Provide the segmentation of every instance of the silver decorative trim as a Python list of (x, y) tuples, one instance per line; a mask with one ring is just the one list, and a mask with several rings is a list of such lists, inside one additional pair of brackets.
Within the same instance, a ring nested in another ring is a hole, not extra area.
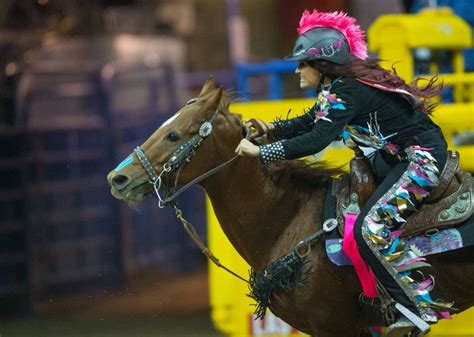
[(470, 191), (465, 193), (461, 194), (453, 205), (447, 209), (443, 210), (438, 216), (438, 222), (443, 222), (455, 220), (463, 218), (466, 214), (466, 213), (471, 211), (471, 195)]
[(325, 220), (322, 226), (324, 231), (326, 232), (330, 232), (337, 228), (338, 224), (338, 222), (335, 218), (332, 218)]
[(134, 152), (143, 167), (151, 179), (151, 180), (152, 185), (154, 183), (159, 179), (159, 175), (153, 166), (139, 146), (137, 146), (134, 150)]
[(199, 135), (204, 138), (208, 136), (212, 131), (212, 124), (209, 122), (205, 122), (200, 126), (199, 131)]
[(347, 201), (343, 203), (342, 208), (342, 212), (344, 216), (349, 213), (358, 215), (360, 212), (360, 208), (358, 202), (358, 195), (355, 193), (351, 193), (350, 197), (349, 198), (350, 203), (348, 204), (347, 205)]

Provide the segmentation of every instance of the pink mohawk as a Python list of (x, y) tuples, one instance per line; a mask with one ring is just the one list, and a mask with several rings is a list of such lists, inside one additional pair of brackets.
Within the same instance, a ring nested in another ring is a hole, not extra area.
[(368, 57), (367, 50), (367, 45), (365, 41), (365, 34), (354, 18), (347, 15), (346, 13), (337, 11), (333, 12), (319, 12), (315, 10), (311, 13), (307, 10), (305, 10), (302, 15), (297, 31), (301, 35), (311, 29), (319, 27), (325, 27), (334, 28), (344, 35), (349, 45), (351, 54), (361, 59), (365, 59)]

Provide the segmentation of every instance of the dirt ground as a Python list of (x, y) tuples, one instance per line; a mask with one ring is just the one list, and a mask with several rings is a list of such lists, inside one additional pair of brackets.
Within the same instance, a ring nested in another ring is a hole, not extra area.
[(78, 295), (53, 298), (36, 303), (33, 310), (40, 316), (50, 316), (58, 314), (70, 314), (76, 317), (87, 318), (93, 316), (107, 316), (114, 317), (122, 315), (138, 315), (179, 314), (208, 310), (209, 306), (207, 274), (203, 272), (182, 276), (176, 276), (161, 274), (151, 271), (144, 271), (134, 275), (126, 288), (118, 290), (104, 290), (85, 293)]
[(34, 308), (35, 314), (27, 318), (18, 318), (0, 321), (0, 337), (128, 337), (132, 336), (141, 337), (157, 336), (170, 337), (217, 337), (222, 336), (215, 330), (211, 321), (209, 308), (207, 274), (203, 272), (182, 277), (160, 275), (155, 273), (145, 272), (136, 275), (130, 282), (126, 289), (96, 291), (79, 295), (58, 297), (35, 303)]

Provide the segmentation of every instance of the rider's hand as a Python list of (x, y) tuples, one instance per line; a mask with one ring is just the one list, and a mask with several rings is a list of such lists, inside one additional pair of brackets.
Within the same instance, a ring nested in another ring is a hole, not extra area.
[(255, 157), (259, 156), (260, 152), (260, 148), (252, 143), (248, 140), (246, 139), (242, 139), (237, 147), (235, 151), (236, 154), (240, 156), (246, 156)]
[(274, 125), (272, 123), (268, 123), (261, 120), (253, 118), (249, 120), (244, 122), (244, 126), (249, 129), (250, 129), (251, 133), (250, 135), (250, 139), (252, 139), (266, 135), (274, 129)]

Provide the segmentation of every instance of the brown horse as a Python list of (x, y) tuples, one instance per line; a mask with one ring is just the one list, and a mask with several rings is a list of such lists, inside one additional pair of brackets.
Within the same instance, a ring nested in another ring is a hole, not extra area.
[[(222, 229), (241, 256), (256, 270), (262, 270), (270, 263), (293, 249), (299, 241), (315, 232), (320, 227), (323, 220), (323, 206), (328, 179), (338, 171), (321, 166), (309, 168), (296, 161), (263, 167), (257, 158), (239, 157), (221, 170), (199, 183), (209, 196)], [(308, 256), (312, 269), (307, 283), (290, 290), (277, 292), (272, 301), (271, 310), (278, 316), (300, 331), (320, 337), (345, 337), (370, 336), (367, 328), (362, 321), (358, 298), (361, 288), (352, 267), (336, 267), (326, 257), (324, 242), (318, 241)], [(198, 132), (205, 121), (212, 120), (212, 130), (196, 150), (195, 157), (181, 170), (177, 179), (175, 173), (163, 177), (163, 182), (171, 186), (177, 181), (178, 185), (183, 185), (233, 157), (235, 148), (245, 133), (240, 116), (228, 112), (229, 96), (209, 78), (204, 85), (198, 97), (183, 107), (170, 119), (154, 132), (141, 148), (157, 172), (167, 171), (165, 165), (176, 150)], [(456, 307), (463, 311), (474, 304), (474, 266), (471, 249), (464, 249), (429, 258), (437, 280), (443, 285), (445, 298), (455, 301)], [(139, 204), (145, 196), (154, 191), (148, 175), (134, 152), (117, 168), (109, 173), (108, 178), (113, 196), (132, 204)]]

